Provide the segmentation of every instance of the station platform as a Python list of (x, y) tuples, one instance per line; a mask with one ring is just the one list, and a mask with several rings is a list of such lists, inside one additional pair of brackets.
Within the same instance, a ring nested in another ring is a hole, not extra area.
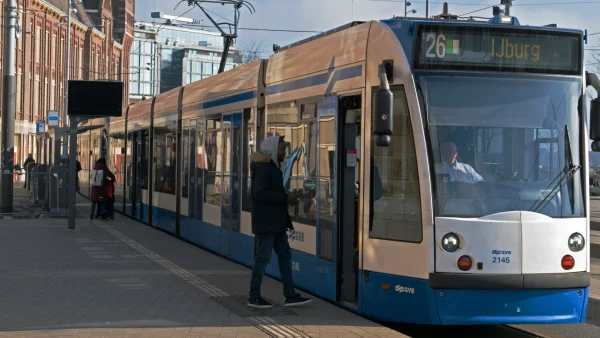
[(590, 227), (591, 231), (590, 242), (590, 250), (591, 272), (592, 275), (590, 288), (587, 319), (595, 321), (600, 321), (600, 196), (591, 196), (590, 201)]
[[(117, 214), (114, 220), (89, 220), (89, 201), (78, 195), (76, 230), (67, 230), (67, 219), (46, 218), (42, 213), (40, 218), (31, 218), (4, 216), (0, 222), (0, 337), (65, 336), (188, 337), (408, 337), (400, 333), (314, 297), (312, 302), (302, 307), (283, 307), (282, 286), (280, 282), (265, 276), (262, 289), (263, 297), (273, 302), (274, 307), (270, 309), (253, 309), (246, 306), (250, 275), (249, 269), (217, 256), (162, 232)], [(15, 201), (25, 196), (23, 189), (15, 189)]]

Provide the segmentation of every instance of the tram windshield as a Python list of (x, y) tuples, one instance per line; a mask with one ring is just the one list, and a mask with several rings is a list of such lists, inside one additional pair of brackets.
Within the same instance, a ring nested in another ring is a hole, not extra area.
[(578, 101), (583, 88), (578, 78), (528, 78), (509, 76), (451, 76), (422, 76), (419, 81), (426, 101), (435, 172), (431, 175), (436, 181), (435, 210), (437, 216), (462, 217), (478, 217), (508, 211), (532, 211), (552, 217), (584, 217), (582, 182), (581, 156), (578, 109)]

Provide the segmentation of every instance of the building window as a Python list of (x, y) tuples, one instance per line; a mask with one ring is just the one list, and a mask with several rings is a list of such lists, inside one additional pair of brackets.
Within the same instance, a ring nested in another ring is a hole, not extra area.
[(22, 109), (22, 99), (23, 99), (21, 95), (22, 91), (21, 87), (22, 85), (22, 70), (20, 67), (18, 70), (17, 76), (16, 101), (16, 109), (17, 113), (20, 113)]
[(51, 85), (50, 102), (50, 109), (52, 110), (56, 110), (55, 103), (55, 81), (53, 78), (51, 81)]
[(51, 68), (54, 70), (56, 66), (56, 48), (57, 50), (56, 42), (57, 38), (56, 35), (53, 35), (52, 40), (52, 48), (50, 52), (51, 54)]
[(39, 116), (39, 110), (38, 112), (39, 104), (39, 95), (40, 81), (39, 74), (35, 74), (35, 78), (33, 98), (33, 109), (32, 109), (34, 116)]
[(40, 43), (41, 33), (41, 29), (40, 27), (36, 27), (35, 44), (35, 63), (39, 63), (40, 59)]
[(83, 49), (81, 46), (79, 49), (79, 53), (80, 57), (78, 67), (78, 77), (79, 79), (83, 79)]
[(50, 41), (49, 36), (49, 32), (46, 32), (45, 37), (45, 43), (44, 47), (46, 48), (45, 53), (45, 58), (44, 63), (47, 68), (49, 65), (51, 49), (49, 45)]

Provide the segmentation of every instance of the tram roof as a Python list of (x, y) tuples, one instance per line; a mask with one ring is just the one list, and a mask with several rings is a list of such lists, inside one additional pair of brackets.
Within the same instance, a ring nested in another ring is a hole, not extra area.
[(524, 29), (539, 29), (559, 31), (566, 31), (582, 33), (584, 30), (572, 28), (559, 27), (554, 24), (550, 24), (541, 26), (518, 24), (504, 24), (490, 23), (491, 19), (489, 20), (443, 19), (445, 18), (418, 18), (412, 17), (408, 18), (402, 17), (394, 17), (394, 18), (380, 21), (386, 23), (398, 21), (403, 21), (415, 24), (437, 24), (460, 25), (486, 26), (501, 27), (512, 27)]
[[(502, 24), (490, 23), (491, 20), (457, 19), (440, 18), (394, 17), (390, 19), (381, 20), (381, 22), (388, 24), (393, 22), (402, 21), (417, 24), (437, 24), (460, 25), (486, 26), (503, 27), (512, 27), (524, 29), (540, 30), (567, 31), (571, 32), (584, 33), (581, 29), (566, 28), (558, 27), (553, 24), (542, 26), (536, 26), (517, 24)], [(278, 48), (276, 52), (280, 52), (305, 43), (342, 31), (365, 23), (365, 21), (354, 21), (332, 29), (293, 43)], [(514, 18), (518, 21), (517, 17)]]

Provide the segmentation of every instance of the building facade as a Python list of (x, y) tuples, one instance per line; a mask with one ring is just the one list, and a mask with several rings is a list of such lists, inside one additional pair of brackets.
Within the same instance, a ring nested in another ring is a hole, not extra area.
[[(224, 43), (223, 39), (219, 33), (173, 25), (148, 22), (136, 22), (134, 42), (131, 54), (131, 71), (130, 98), (132, 102), (140, 100), (144, 97), (150, 97), (177, 87), (217, 74), (221, 60)], [(229, 57), (226, 64), (225, 71), (234, 68), (233, 58)], [(230, 47), (230, 55), (236, 48)]]
[[(61, 127), (65, 122), (65, 103), (67, 43), (67, 16), (68, 1), (72, 4), (70, 35), (70, 80), (118, 80), (124, 82), (124, 105), (128, 105), (129, 67), (129, 55), (133, 41), (134, 0), (22, 0), (18, 0), (19, 24), (21, 31), (17, 41), (17, 75), (15, 138), (15, 161), (22, 164), (28, 153), (38, 153), (35, 140), (36, 122), (47, 119), (47, 113), (51, 110), (59, 111)], [(4, 29), (0, 26), (0, 66), (4, 53)], [(0, 0), (0, 9), (4, 17), (6, 0)], [(0, 69), (1, 77), (4, 69)]]

